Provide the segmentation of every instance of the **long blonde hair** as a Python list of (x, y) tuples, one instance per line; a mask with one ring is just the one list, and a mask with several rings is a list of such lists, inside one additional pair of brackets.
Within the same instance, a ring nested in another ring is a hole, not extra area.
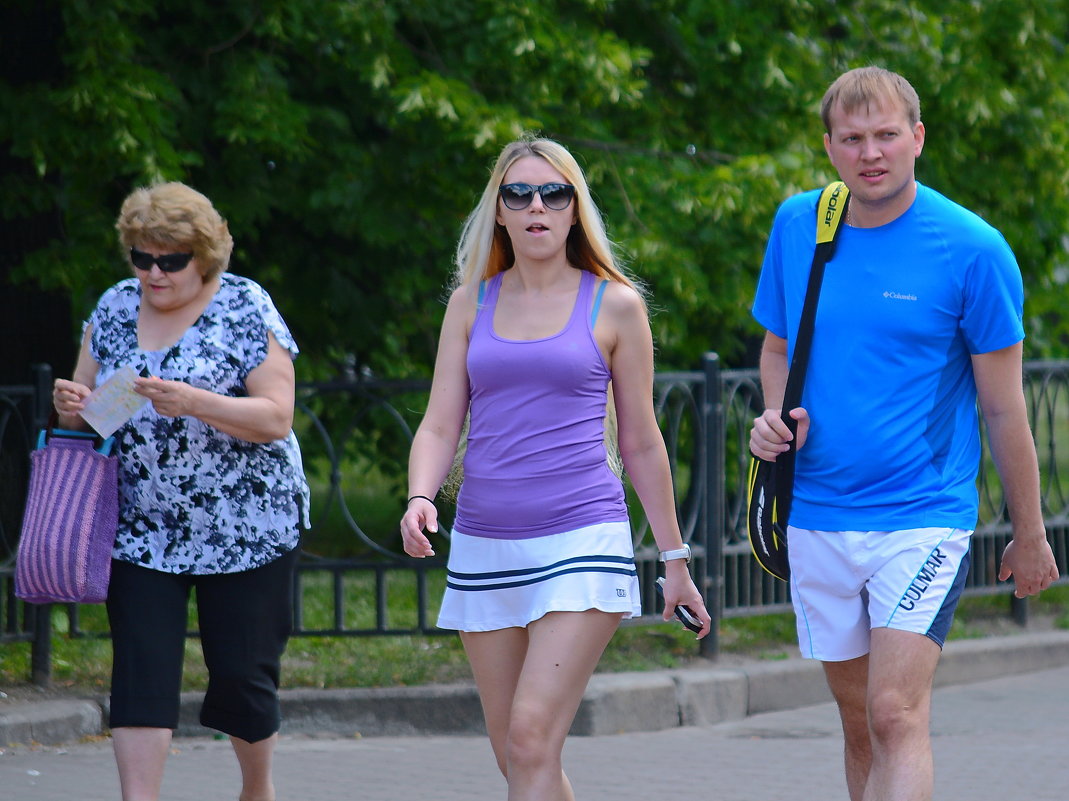
[[(645, 303), (645, 288), (625, 272), (605, 229), (601, 213), (593, 201), (583, 171), (571, 153), (562, 145), (553, 140), (531, 136), (525, 136), (507, 145), (498, 157), (479, 202), (465, 221), (456, 251), (453, 288), (474, 285), (510, 268), (514, 261), (514, 252), (507, 231), (497, 221), (499, 189), (508, 170), (519, 159), (529, 156), (542, 158), (558, 171), (576, 190), (577, 221), (570, 230), (566, 245), (566, 257), (570, 265), (631, 287)], [(605, 422), (605, 441), (608, 464), (617, 476), (623, 476), (623, 467), (617, 443), (617, 426), (610, 382)], [(454, 501), (463, 480), (463, 460), (466, 449), (468, 422), (466, 418), (452, 467), (438, 494)]]

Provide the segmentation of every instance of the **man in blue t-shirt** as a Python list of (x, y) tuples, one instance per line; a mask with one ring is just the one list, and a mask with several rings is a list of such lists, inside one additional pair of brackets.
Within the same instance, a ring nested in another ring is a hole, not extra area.
[[(846, 72), (827, 90), (822, 103), (826, 153), (851, 192), (844, 229), (824, 275), (802, 405), (788, 413), (798, 422), (795, 489), (789, 530), (792, 597), (803, 656), (821, 659), (844, 725), (847, 781), (851, 800), (931, 799), (933, 781), (929, 723), (932, 678), (968, 569), (969, 541), (979, 513), (976, 482), (980, 454), (978, 398), (1013, 522), (1013, 538), (1003, 554), (999, 579), (1014, 578), (1018, 598), (1037, 593), (1059, 577), (1041, 514), (1037, 460), (1022, 389), (1023, 289), (1018, 264), (1001, 234), (975, 215), (915, 180), (914, 169), (926, 137), (916, 92), (903, 77), (879, 68), (867, 67)], [(760, 359), (766, 411), (754, 421), (750, 450), (769, 461), (786, 451), (792, 435), (781, 419), (781, 406), (814, 249), (817, 190), (787, 199), (776, 213), (752, 312), (767, 331)]]

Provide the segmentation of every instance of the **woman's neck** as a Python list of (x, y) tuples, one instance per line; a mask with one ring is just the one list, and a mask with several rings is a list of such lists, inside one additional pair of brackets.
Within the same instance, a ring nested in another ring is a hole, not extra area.
[(575, 279), (576, 269), (562, 256), (559, 260), (555, 259), (550, 262), (522, 262), (517, 260), (508, 271), (504, 280), (512, 284), (517, 291), (539, 293), (553, 290), (562, 286), (573, 286)]

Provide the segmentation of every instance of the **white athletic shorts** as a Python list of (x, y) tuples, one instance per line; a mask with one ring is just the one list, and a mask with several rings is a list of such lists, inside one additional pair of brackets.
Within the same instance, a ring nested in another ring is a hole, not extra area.
[(629, 523), (625, 521), (599, 524), (553, 535), (522, 539), (499, 539), (467, 535), (454, 529), (451, 536), (446, 588), (437, 624), (441, 628), (465, 631), (489, 631), (512, 627), (523, 627), (552, 611), (584, 611), (592, 609), (621, 614), (626, 618), (641, 615), (639, 587)]
[(968, 573), (971, 530), (932, 527), (894, 531), (816, 531), (789, 526), (788, 535), (792, 598), (802, 656), (825, 661), (846, 661), (869, 653), (870, 629), (882, 627), (919, 633), (943, 646)]

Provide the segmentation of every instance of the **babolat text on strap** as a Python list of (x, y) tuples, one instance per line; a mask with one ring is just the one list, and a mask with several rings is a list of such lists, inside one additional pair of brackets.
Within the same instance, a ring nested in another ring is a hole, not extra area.
[[(849, 191), (844, 182), (839, 181), (831, 183), (822, 191), (818, 206), (818, 216), (816, 236), (817, 245), (829, 243), (834, 244), (841, 220), (844, 218), (849, 196)], [(826, 260), (830, 260), (830, 255)]]

